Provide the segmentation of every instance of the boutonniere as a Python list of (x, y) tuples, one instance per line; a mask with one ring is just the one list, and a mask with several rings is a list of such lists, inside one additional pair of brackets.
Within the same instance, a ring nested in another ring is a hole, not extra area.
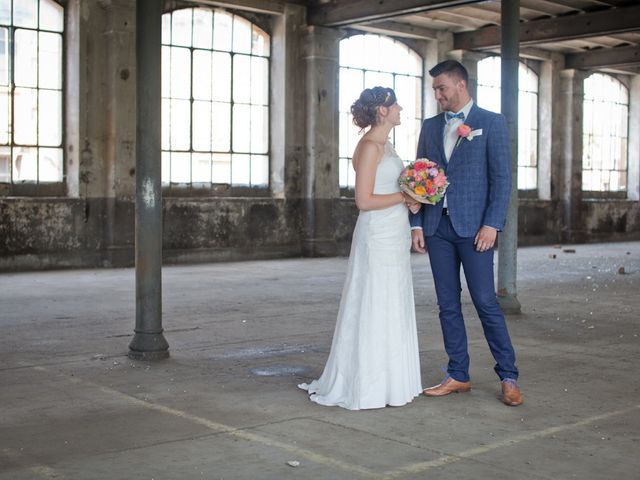
[(458, 139), (455, 146), (457, 147), (459, 145), (463, 138), (465, 138), (469, 141), (473, 140), (474, 137), (482, 135), (482, 129), (473, 130), (469, 125), (463, 124), (457, 128)]

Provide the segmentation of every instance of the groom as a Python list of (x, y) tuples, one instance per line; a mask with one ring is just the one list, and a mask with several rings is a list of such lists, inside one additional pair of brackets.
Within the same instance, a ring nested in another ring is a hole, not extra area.
[(418, 144), (417, 157), (430, 159), (445, 168), (449, 183), (445, 198), (434, 206), (424, 205), (417, 214), (410, 214), (413, 248), (422, 254), (428, 250), (440, 311), (439, 315), (447, 354), (449, 358), (447, 374), (441, 384), (423, 390), (426, 396), (438, 396), (466, 392), (471, 389), (466, 332), (461, 307), (461, 290), (460, 269), (462, 265), (473, 302), (483, 327), (484, 333), (496, 363), (494, 368), (501, 381), (502, 400), (506, 405), (517, 406), (524, 401), (517, 383), (518, 371), (515, 365), (515, 355), (502, 311), (498, 304), (494, 288), (493, 261), (497, 234), (504, 226), (511, 186), (511, 156), (507, 127), (503, 116), (480, 108), (474, 104), (467, 90), (468, 74), (464, 66), (457, 61), (447, 60), (430, 69), (435, 97), (444, 112), (423, 122)]

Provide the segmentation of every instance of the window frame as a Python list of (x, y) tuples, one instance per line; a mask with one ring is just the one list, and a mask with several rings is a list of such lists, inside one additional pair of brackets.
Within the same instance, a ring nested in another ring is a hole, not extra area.
[[(233, 9), (202, 5), (182, 5), (174, 8), (163, 10), (163, 15), (189, 9), (194, 10), (200, 9), (209, 10), (213, 15), (218, 10), (230, 15), (239, 17), (263, 31), (269, 38), (269, 56), (260, 56), (252, 53), (242, 54), (251, 57), (256, 56), (267, 60), (267, 80), (269, 87), (267, 91), (267, 148), (265, 153), (255, 154), (267, 156), (267, 184), (253, 186), (228, 183), (198, 182), (181, 183), (177, 182), (161, 182), (162, 194), (168, 197), (185, 197), (189, 198), (204, 197), (218, 197), (222, 198), (245, 197), (263, 197), (272, 195), (272, 181), (271, 176), (272, 160), (272, 132), (273, 100), (271, 92), (273, 63), (272, 59), (273, 51), (273, 33), (269, 17)], [(208, 49), (203, 49), (198, 47), (169, 44), (162, 42), (161, 47), (174, 47), (185, 48), (190, 51), (191, 82), (193, 82), (193, 54), (194, 50), (202, 50), (228, 53), (233, 66), (233, 56), (239, 54), (231, 49), (227, 51)], [(190, 140), (190, 148), (184, 152), (191, 154), (195, 153), (216, 154), (213, 150), (206, 152), (193, 150), (193, 123), (191, 123)], [(231, 119), (229, 143), (229, 151), (222, 154), (234, 155), (233, 148), (233, 122)], [(230, 101), (229, 101), (231, 116), (233, 109), (233, 71), (229, 80), (231, 85)], [(193, 114), (193, 83), (189, 87), (190, 93), (189, 104), (191, 119)], [(176, 151), (160, 149), (162, 153)], [(243, 155), (255, 155), (252, 153), (239, 153)], [(170, 99), (174, 97), (169, 96), (162, 99)]]
[[(10, 32), (8, 42), (10, 53), (9, 69), (10, 105), (11, 112), (10, 123), (12, 128), (10, 132), (11, 139), (7, 145), (12, 153), (15, 147), (26, 146), (14, 144), (14, 117), (15, 111), (14, 107), (15, 83), (14, 79), (15, 69), (14, 39), (16, 30), (21, 29), (38, 32), (44, 32), (57, 34), (61, 36), (61, 44), (60, 73), (61, 78), (60, 89), (61, 98), (60, 119), (61, 136), (59, 146), (50, 148), (61, 148), (61, 161), (62, 175), (59, 181), (41, 183), (39, 179), (35, 181), (13, 181), (13, 153), (10, 157), (10, 182), (0, 182), (0, 197), (63, 197), (68, 195), (67, 174), (68, 173), (66, 152), (67, 142), (67, 84), (66, 71), (68, 54), (67, 50), (68, 12), (66, 2), (59, 0), (49, 0), (62, 8), (62, 31), (57, 31), (41, 29), (39, 25), (40, 15), (40, 3), (44, 0), (38, 0), (38, 24), (37, 28), (21, 27), (14, 25), (12, 18), (11, 25), (6, 26)], [(19, 0), (11, 0), (12, 17), (14, 2)], [(42, 148), (37, 145), (26, 145), (27, 147)], [(38, 73), (40, 68), (40, 59), (37, 63)], [(40, 90), (40, 86), (36, 86), (35, 90)], [(39, 121), (36, 129), (39, 131)], [(39, 157), (37, 167), (39, 171)]]
[[(424, 78), (424, 69), (425, 59), (415, 47), (407, 42), (406, 39), (390, 35), (373, 33), (359, 30), (352, 30), (339, 41), (343, 41), (358, 35), (367, 36), (376, 36), (401, 44), (420, 59), (421, 63), (421, 75), (411, 75), (403, 73), (393, 72), (383, 72), (392, 75), (394, 79), (395, 86), (395, 76), (409, 76), (419, 78), (420, 82), (420, 102), (418, 114), (421, 124), (424, 119), (425, 106), (424, 97), (425, 93), (424, 88), (425, 83)], [(346, 198), (355, 198), (355, 188), (352, 186), (346, 186), (340, 185), (340, 180), (338, 177), (338, 185), (340, 196)], [(355, 67), (348, 65), (342, 65), (338, 58), (338, 86), (340, 86), (340, 72), (344, 69), (357, 70), (363, 72), (381, 72), (381, 70), (372, 70), (362, 67)], [(341, 160), (345, 158), (349, 161), (349, 168), (352, 168), (351, 160), (351, 156), (344, 157), (340, 156), (340, 135), (338, 135), (338, 169)], [(338, 116), (345, 112), (340, 111), (340, 103), (338, 103)], [(355, 125), (351, 124), (348, 127), (357, 128)], [(418, 140), (419, 130), (416, 134), (416, 141)], [(340, 120), (338, 120), (338, 128), (340, 128)], [(415, 121), (418, 117), (411, 120)], [(395, 139), (395, 130), (393, 133)], [(350, 151), (349, 155), (354, 153)]]
[[(589, 190), (581, 189), (583, 200), (624, 200), (628, 198), (629, 194), (628, 190), (629, 186), (629, 181), (628, 177), (629, 171), (629, 142), (631, 103), (631, 93), (628, 85), (620, 79), (618, 75), (597, 71), (593, 71), (584, 78), (583, 82), (586, 82), (588, 78), (594, 75), (599, 75), (608, 77), (612, 79), (625, 89), (627, 95), (625, 107), (627, 112), (626, 125), (626, 137), (621, 137), (626, 139), (626, 158), (624, 159), (625, 169), (625, 181), (623, 190)], [(584, 162), (586, 151), (584, 147), (586, 134), (584, 127), (586, 117), (584, 105), (587, 102), (586, 93), (583, 88), (583, 107), (582, 136), (583, 148), (581, 162), (581, 185), (584, 185), (583, 180), (584, 170)]]
[[(536, 176), (535, 186), (532, 188), (521, 188), (517, 185), (518, 198), (534, 199), (539, 197), (538, 186), (540, 179), (540, 110), (541, 106), (540, 97), (540, 72), (534, 63), (525, 59), (519, 58), (518, 73), (522, 68), (536, 76), (537, 89), (535, 93), (528, 90), (522, 90), (522, 85), (518, 81), (518, 101), (519, 103), (521, 94), (535, 94), (536, 98), (536, 105), (535, 112), (536, 116), (535, 129), (530, 129), (529, 132), (536, 131), (535, 148), (535, 167), (526, 166), (517, 164), (517, 168), (535, 168)], [(478, 73), (477, 80), (477, 86), (478, 90), (482, 86), (487, 87), (501, 89), (501, 85), (498, 87), (481, 83), (480, 76)], [(488, 55), (477, 63), (479, 63), (490, 58), (496, 58), (501, 61), (500, 55)], [(520, 128), (521, 130), (520, 122), (518, 122), (518, 144), (520, 147)], [(474, 99), (480, 107), (478, 98)], [(518, 109), (518, 116), (520, 116), (520, 109)], [(519, 146), (518, 157), (521, 151)]]

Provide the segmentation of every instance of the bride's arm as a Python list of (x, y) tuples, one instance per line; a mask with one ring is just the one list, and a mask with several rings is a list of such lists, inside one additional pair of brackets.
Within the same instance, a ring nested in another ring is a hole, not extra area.
[(373, 194), (378, 163), (383, 153), (383, 147), (370, 141), (364, 141), (359, 145), (355, 165), (356, 174), (355, 191), (355, 199), (357, 208), (362, 211), (383, 209), (404, 202), (404, 197), (400, 192), (389, 194)]

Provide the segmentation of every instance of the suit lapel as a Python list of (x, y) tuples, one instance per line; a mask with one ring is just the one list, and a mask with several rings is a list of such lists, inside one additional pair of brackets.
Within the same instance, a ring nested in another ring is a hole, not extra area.
[(445, 113), (440, 113), (437, 118), (437, 123), (435, 143), (437, 147), (438, 154), (440, 158), (439, 164), (445, 167), (447, 166), (447, 162), (444, 150), (444, 137), (445, 117)]

